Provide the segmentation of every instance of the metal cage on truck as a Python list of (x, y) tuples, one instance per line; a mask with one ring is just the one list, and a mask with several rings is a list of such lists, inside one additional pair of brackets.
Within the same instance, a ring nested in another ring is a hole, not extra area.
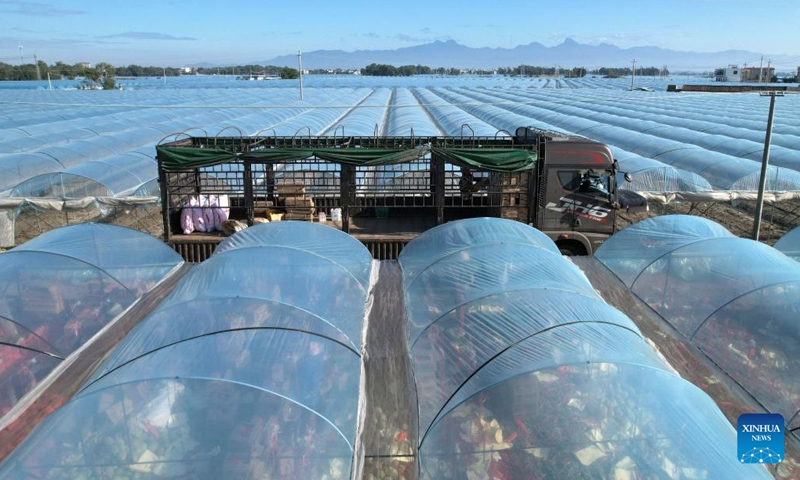
[(189, 261), (201, 261), (209, 256), (224, 236), (219, 232), (182, 234), (179, 215), (195, 196), (227, 196), (230, 217), (248, 225), (270, 219), (320, 221), (322, 211), (328, 225), (342, 230), (363, 242), (378, 259), (396, 258), (404, 245), (422, 231), (451, 220), (484, 216), (499, 217), (537, 225), (537, 210), (544, 208), (544, 181), (541, 158), (545, 141), (558, 135), (551, 132), (527, 130), (536, 134), (524, 139), (501, 131), (495, 137), (414, 137), (278, 136), (184, 137), (157, 146), (165, 240)]

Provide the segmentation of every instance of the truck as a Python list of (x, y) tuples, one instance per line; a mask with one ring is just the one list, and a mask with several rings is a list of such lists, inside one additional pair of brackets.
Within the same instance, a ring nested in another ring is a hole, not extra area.
[(271, 220), (323, 221), (361, 240), (377, 259), (396, 259), (405, 244), (427, 229), (452, 220), (487, 216), (504, 218), (529, 224), (548, 235), (564, 255), (590, 255), (616, 230), (619, 211), (647, 210), (645, 198), (620, 186), (632, 177), (621, 171), (608, 146), (587, 138), (528, 127), (518, 127), (514, 133), (501, 130), (492, 138), (464, 134), (460, 135), (432, 137), (400, 136), (295, 136), (262, 135), (231, 137), (198, 137), (181, 134), (156, 146), (165, 240), (189, 261), (201, 261), (209, 256), (226, 234), (218, 231), (187, 232), (180, 223), (187, 210), (210, 209), (243, 226)]

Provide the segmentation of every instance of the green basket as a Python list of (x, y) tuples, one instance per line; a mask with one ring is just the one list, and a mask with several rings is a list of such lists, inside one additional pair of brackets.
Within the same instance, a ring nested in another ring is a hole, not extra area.
[(389, 208), (387, 207), (375, 207), (375, 217), (378, 218), (388, 218), (389, 212)]

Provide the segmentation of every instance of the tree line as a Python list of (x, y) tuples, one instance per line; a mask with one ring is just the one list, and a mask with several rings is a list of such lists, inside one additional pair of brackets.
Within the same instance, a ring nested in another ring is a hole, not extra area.
[(53, 65), (48, 65), (43, 61), (39, 61), (35, 64), (11, 65), (0, 61), (0, 81), (20, 81), (45, 80), (49, 78), (53, 80), (64, 79), (74, 79), (78, 77), (83, 77), (88, 84), (96, 84), (105, 89), (113, 89), (115, 85), (115, 67), (105, 62), (101, 62), (92, 67), (85, 64), (70, 65), (59, 62)]
[[(34, 64), (11, 65), (0, 61), (0, 81), (46, 80), (49, 76), (51, 80), (66, 79), (73, 80), (80, 77), (94, 81), (101, 81), (118, 77), (159, 77), (163, 76), (176, 77), (185, 74), (184, 69), (172, 67), (166, 67), (131, 65), (114, 67), (106, 62), (101, 62), (94, 66), (90, 66), (84, 63), (70, 65), (60, 61), (50, 65), (41, 60)], [(232, 67), (217, 67), (195, 68), (190, 71), (193, 73), (211, 75), (215, 74), (256, 75), (275, 75), (289, 79), (299, 77), (299, 71), (293, 68), (285, 67), (254, 65), (243, 65)]]
[[(233, 75), (245, 78), (251, 76), (263, 75), (278, 76), (282, 79), (294, 79), (299, 77), (299, 70), (289, 67), (283, 67), (268, 65), (249, 64), (247, 65), (220, 67), (200, 67), (192, 69), (192, 73), (196, 73), (202, 75)], [(178, 76), (182, 72), (178, 70)]]
[(373, 76), (403, 76), (426, 75), (436, 74), (443, 75), (459, 75), (463, 72), (459, 69), (453, 68), (433, 68), (421, 65), (408, 65), (397, 67), (390, 65), (373, 63), (360, 70), (362, 75)]
[[(495, 69), (475, 69), (435, 68), (419, 65), (409, 65), (397, 67), (390, 65), (373, 63), (360, 70), (362, 75), (379, 76), (405, 76), (439, 74), (444, 75), (455, 75), (466, 74), (489, 75), (494, 74), (510, 76), (556, 76), (572, 78), (581, 78), (589, 74), (612, 78), (616, 78), (631, 75), (631, 68), (609, 68), (605, 67), (589, 70), (584, 67), (575, 67), (568, 69), (555, 66), (549, 67), (526, 65), (520, 65), (516, 67), (503, 67)], [(654, 67), (636, 68), (636, 75), (648, 76), (669, 75), (668, 70)]]
[[(633, 73), (631, 68), (607, 68), (603, 67), (591, 72), (609, 78), (615, 78), (629, 76)], [(638, 76), (658, 76), (662, 75), (667, 76), (669, 75), (669, 70), (665, 68), (649, 67), (645, 67), (643, 68), (636, 68), (635, 74)]]
[[(104, 61), (92, 67), (82, 63), (71, 65), (59, 61), (52, 65), (39, 61), (35, 64), (12, 65), (0, 62), (0, 80), (43, 80), (48, 78), (48, 72), (51, 79), (73, 79), (80, 77), (113, 89), (115, 77), (158, 77), (162, 76), (175, 77), (185, 74), (183, 68), (131, 65), (114, 67)], [(422, 65), (410, 65), (398, 66), (373, 63), (359, 70), (362, 75), (373, 76), (455, 75), (468, 74), (487, 75), (496, 74), (510, 76), (556, 76), (574, 78), (584, 77), (588, 74), (612, 78), (631, 76), (631, 68), (614, 68), (604, 67), (590, 70), (583, 67), (563, 68), (556, 66), (548, 67), (529, 65), (523, 65), (493, 69), (482, 69), (434, 68)], [(248, 65), (221, 67), (201, 67), (191, 69), (191, 73), (204, 75), (225, 74), (246, 77), (250, 75), (264, 75), (279, 76), (284, 79), (294, 79), (299, 77), (299, 70), (288, 67), (252, 64)], [(669, 75), (668, 70), (655, 67), (636, 68), (636, 75), (645, 76)], [(353, 74), (353, 69), (316, 69), (310, 71), (311, 74)]]

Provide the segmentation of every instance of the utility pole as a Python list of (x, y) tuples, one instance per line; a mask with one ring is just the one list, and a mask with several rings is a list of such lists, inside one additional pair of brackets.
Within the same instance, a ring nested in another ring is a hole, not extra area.
[(635, 71), (635, 67), (636, 61), (634, 58), (632, 61), (632, 66), (631, 85), (630, 90), (633, 91), (634, 87)]
[(765, 79), (765, 83), (770, 83), (771, 81), (770, 69), (771, 65), (771, 59), (769, 59), (768, 62), (767, 72), (767, 76)]
[(303, 82), (302, 80), (303, 74), (301, 56), (301, 51), (302, 50), (298, 49), (298, 64), (299, 74), (300, 98), (301, 102), (304, 98), (303, 91)]
[(775, 106), (777, 96), (784, 96), (784, 92), (780, 91), (770, 91), (768, 92), (760, 92), (760, 96), (769, 96), (771, 97), (763, 152), (756, 209), (754, 215), (753, 239), (757, 241), (759, 240), (760, 229), (763, 207), (764, 194), (768, 170), (768, 165)]
[(763, 62), (763, 56), (761, 56), (760, 64), (759, 69), (759, 78), (758, 83), (762, 83)]
[(40, 68), (38, 63), (38, 59), (36, 54), (34, 54), (34, 58), (37, 76), (37, 80), (41, 80), (41, 75)]

